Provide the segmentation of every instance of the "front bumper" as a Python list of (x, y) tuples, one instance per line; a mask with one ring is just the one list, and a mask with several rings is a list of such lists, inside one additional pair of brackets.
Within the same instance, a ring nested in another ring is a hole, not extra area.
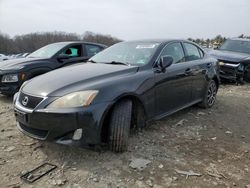
[(242, 76), (243, 78), (244, 72), (244, 71), (240, 69), (241, 64), (224, 64), (226, 65), (221, 65), (220, 68), (220, 78), (223, 79), (234, 81), (238, 81)]
[[(101, 130), (103, 119), (105, 112), (109, 105), (109, 103), (103, 103), (92, 105), (88, 107), (82, 107), (66, 109), (51, 110), (35, 108), (34, 110), (24, 108), (16, 99), (15, 104), (15, 115), (17, 122), (17, 126), (20, 131), (25, 134), (35, 139), (51, 141), (62, 144), (75, 145), (90, 145), (101, 144)], [(82, 129), (81, 138), (76, 140), (73, 138), (75, 131), (80, 129)]]
[(20, 89), (20, 84), (18, 82), (12, 83), (1, 83), (0, 81), (0, 93), (6, 95), (14, 95), (17, 91), (18, 93), (19, 87)]
[(22, 84), (22, 82), (20, 80), (17, 82), (3, 83), (2, 81), (2, 77), (7, 74), (11, 74), (13, 73), (5, 72), (4, 72), (0, 70), (0, 94), (9, 95), (13, 95), (17, 92), (18, 92), (19, 89)]

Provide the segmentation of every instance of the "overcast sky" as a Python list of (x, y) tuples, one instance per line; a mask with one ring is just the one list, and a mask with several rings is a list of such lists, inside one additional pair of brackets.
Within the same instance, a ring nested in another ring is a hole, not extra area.
[(195, 38), (202, 37), (215, 37), (218, 33), (228, 37), (238, 36), (243, 33), (250, 36), (250, 0), (0, 0), (0, 31), (8, 34), (11, 36), (33, 32), (54, 31), (63, 31), (81, 34), (88, 31), (112, 35), (125, 40), (148, 38), (186, 38), (191, 37)]

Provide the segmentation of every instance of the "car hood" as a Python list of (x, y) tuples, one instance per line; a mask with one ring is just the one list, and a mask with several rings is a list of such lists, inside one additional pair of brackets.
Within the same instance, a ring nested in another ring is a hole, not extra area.
[(36, 96), (40, 96), (47, 97), (45, 96), (53, 97), (57, 97), (65, 95), (73, 92), (85, 90), (90, 89), (96, 89), (95, 86), (102, 83), (106, 82), (109, 80), (113, 80), (128, 74), (134, 73), (138, 71), (138, 67), (136, 66), (114, 65), (110, 64), (96, 63), (97, 64), (91, 63), (85, 63), (63, 68), (44, 74), (40, 76), (36, 77), (30, 81), (22, 87), (22, 92), (32, 95)]
[(1, 62), (0, 66), (0, 70), (17, 70), (22, 69), (24, 65), (27, 65), (35, 62), (37, 61), (46, 60), (48, 59), (40, 58), (17, 58), (19, 59), (14, 59), (8, 60)]
[(208, 51), (208, 53), (217, 59), (220, 60), (228, 61), (238, 63), (241, 61), (242, 61), (248, 58), (250, 55), (242, 53), (233, 52), (231, 51), (215, 50), (210, 50), (212, 51)]

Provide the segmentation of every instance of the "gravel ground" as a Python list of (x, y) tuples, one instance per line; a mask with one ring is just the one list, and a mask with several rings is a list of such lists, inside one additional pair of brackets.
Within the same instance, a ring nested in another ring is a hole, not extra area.
[[(181, 111), (162, 120), (154, 123), (141, 132), (132, 134), (130, 140), (129, 151), (121, 154), (115, 154), (108, 151), (98, 152), (80, 148), (72, 147), (37, 141), (26, 136), (19, 132), (16, 127), (11, 99), (0, 95), (0, 187), (73, 187), (77, 188), (94, 187), (106, 188), (121, 187), (153, 187), (157, 188), (166, 187), (181, 187), (185, 188), (204, 187), (243, 187), (250, 188), (250, 85), (237, 86), (231, 85), (227, 85), (220, 88), (215, 106), (211, 109), (205, 110), (195, 106)], [(32, 184), (27, 184), (20, 179), (20, 175), (36, 167), (45, 162), (49, 162), (59, 167)]]

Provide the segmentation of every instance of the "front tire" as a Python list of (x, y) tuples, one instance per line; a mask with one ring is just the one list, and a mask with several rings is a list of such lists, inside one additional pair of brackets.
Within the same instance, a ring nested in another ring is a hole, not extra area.
[(208, 84), (206, 90), (203, 100), (199, 105), (200, 107), (205, 108), (210, 108), (214, 105), (216, 98), (217, 90), (218, 90), (216, 82), (213, 80), (211, 80)]
[(130, 130), (132, 113), (132, 101), (130, 100), (123, 100), (114, 106), (114, 107), (111, 114), (109, 129), (109, 147), (111, 151), (116, 152), (122, 152), (127, 150)]

